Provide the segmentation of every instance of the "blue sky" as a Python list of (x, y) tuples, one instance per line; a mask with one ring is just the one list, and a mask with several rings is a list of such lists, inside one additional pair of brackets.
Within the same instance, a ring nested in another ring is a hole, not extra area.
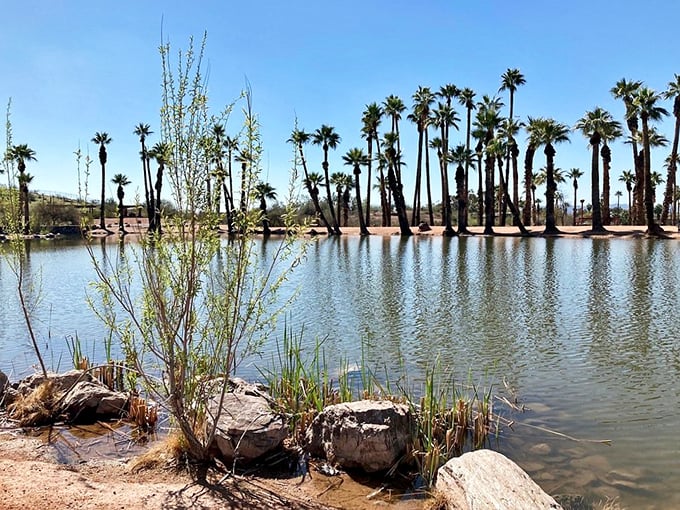
[[(516, 116), (548, 116), (571, 126), (588, 110), (600, 105), (622, 121), (623, 105), (611, 97), (609, 90), (619, 78), (642, 79), (648, 86), (661, 91), (680, 69), (676, 39), (680, 3), (656, 0), (646, 2), (582, 0), (557, 2), (543, 0), (415, 1), (348, 0), (340, 2), (253, 0), (247, 2), (200, 0), (193, 3), (157, 0), (104, 2), (53, 0), (4, 0), (0, 25), (0, 61), (3, 67), (0, 94), (3, 110), (10, 97), (14, 143), (26, 143), (36, 151), (38, 161), (29, 164), (34, 189), (77, 194), (78, 182), (74, 152), (79, 146), (95, 160), (89, 182), (90, 197), (97, 197), (100, 185), (96, 146), (89, 141), (96, 131), (107, 131), (112, 138), (107, 174), (124, 173), (132, 180), (127, 196), (143, 189), (134, 125), (148, 122), (158, 134), (161, 72), (158, 48), (162, 35), (175, 49), (186, 48), (190, 35), (199, 39), (206, 30), (210, 102), (216, 112), (237, 97), (246, 80), (250, 81), (264, 145), (263, 177), (285, 194), (293, 148), (286, 142), (297, 118), (300, 127), (311, 132), (322, 124), (332, 124), (343, 139), (331, 162), (331, 171), (346, 171), (340, 156), (353, 147), (366, 145), (360, 137), (361, 116), (366, 104), (396, 93), (411, 108), (411, 96), (420, 84), (435, 89), (446, 83), (472, 88), (479, 94), (497, 94), (501, 75), (507, 68), (519, 68), (527, 81), (516, 93)], [(589, 169), (590, 157), (586, 139), (574, 132), (571, 143), (557, 147), (557, 167)], [(407, 194), (411, 195), (417, 141), (415, 126), (405, 121), (401, 127)], [(613, 144), (612, 192), (625, 187), (616, 181), (622, 170), (632, 168), (629, 145)], [(320, 170), (321, 150), (311, 146), (307, 149), (309, 165)], [(653, 169), (666, 173), (661, 164), (671, 148), (653, 154)], [(227, 126), (228, 134), (236, 134), (242, 126), (236, 114)], [(673, 121), (669, 118), (658, 127), (671, 140)], [(579, 195), (589, 194), (589, 174), (581, 178)], [(559, 187), (572, 203), (573, 188), (565, 183)], [(460, 130), (452, 142), (464, 141), (463, 122)], [(114, 196), (114, 185), (107, 184), (107, 196)], [(534, 168), (542, 166), (542, 154), (538, 154)], [(159, 141), (155, 133), (149, 142)]]

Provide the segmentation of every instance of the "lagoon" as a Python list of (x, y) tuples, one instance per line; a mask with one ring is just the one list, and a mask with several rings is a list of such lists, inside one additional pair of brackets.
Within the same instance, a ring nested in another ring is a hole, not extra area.
[[(680, 340), (680, 244), (675, 241), (620, 239), (473, 237), (466, 238), (373, 236), (366, 238), (346, 236), (313, 240), (305, 259), (284, 288), (285, 293), (299, 292), (287, 322), (297, 332), (304, 326), (304, 341), (311, 344), (320, 339), (331, 364), (366, 362), (396, 375), (404, 366), (414, 381), (436, 360), (462, 381), (470, 380), (507, 394), (506, 385), (525, 408), (524, 413), (498, 409), (516, 422), (511, 429), (505, 426), (495, 446), (521, 465), (551, 494), (580, 494), (592, 501), (616, 497), (624, 508), (680, 508), (679, 434), (680, 430)], [(64, 369), (71, 367), (66, 338), (77, 334), (91, 358), (101, 360), (106, 333), (84, 300), (94, 275), (85, 246), (79, 240), (31, 241), (27, 268), (41, 283), (41, 301), (33, 314), (48, 367)], [(0, 265), (0, 368), (14, 379), (31, 371), (34, 360), (16, 300), (15, 281), (3, 261)], [(241, 366), (241, 375), (257, 378), (257, 368), (269, 362), (277, 349), (272, 339), (260, 357)], [(118, 245), (108, 242), (94, 252), (115, 257)], [(609, 447), (597, 440), (612, 440)]]

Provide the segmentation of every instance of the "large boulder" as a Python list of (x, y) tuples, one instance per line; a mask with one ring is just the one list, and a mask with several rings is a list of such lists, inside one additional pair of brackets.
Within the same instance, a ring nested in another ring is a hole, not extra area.
[(405, 453), (410, 437), (412, 421), (408, 406), (388, 401), (364, 400), (328, 406), (316, 417), (306, 433), (306, 439), (309, 453), (314, 456), (321, 457), (346, 469), (360, 469), (366, 472), (375, 472), (387, 470)]
[(126, 411), (128, 403), (128, 397), (126, 393), (112, 391), (105, 385), (97, 381), (79, 381), (65, 395), (61, 403), (59, 414), (63, 414), (71, 422), (87, 422), (104, 419), (119, 417)]
[(208, 425), (210, 429), (215, 422), (213, 417), (218, 416), (215, 439), (212, 446), (219, 450), (221, 457), (229, 463), (236, 459), (242, 462), (249, 462), (279, 447), (288, 434), (288, 428), (283, 416), (273, 411), (269, 401), (265, 396), (242, 393), (229, 392), (224, 394), (221, 409), (219, 396), (215, 396), (210, 400)]
[(437, 471), (436, 489), (445, 496), (448, 510), (469, 510), (485, 508), (492, 508), (498, 510), (513, 510), (517, 509), (530, 510), (558, 510), (562, 508), (553, 498), (546, 493), (518, 466), (502, 454), (489, 450), (478, 450), (450, 460)]

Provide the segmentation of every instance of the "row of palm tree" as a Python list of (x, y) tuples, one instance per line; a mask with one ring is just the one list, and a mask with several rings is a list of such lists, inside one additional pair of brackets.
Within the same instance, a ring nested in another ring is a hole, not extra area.
[[(478, 179), (477, 196), (483, 199), (483, 207), (478, 208), (478, 220), (487, 234), (493, 233), (498, 205), (500, 225), (505, 225), (508, 208), (511, 212), (514, 225), (526, 232), (525, 226), (535, 222), (535, 190), (533, 164), (535, 154), (542, 146), (545, 157), (546, 215), (545, 234), (557, 233), (554, 208), (556, 191), (555, 166), (556, 145), (569, 141), (571, 130), (578, 131), (588, 139), (592, 152), (591, 165), (592, 221), (594, 232), (603, 232), (612, 221), (610, 207), (611, 143), (623, 136), (623, 126), (611, 113), (599, 107), (589, 110), (571, 127), (554, 119), (540, 117), (521, 122), (515, 116), (515, 93), (526, 81), (519, 69), (508, 69), (502, 76), (499, 92), (508, 91), (509, 110), (507, 118), (501, 114), (504, 104), (499, 97), (484, 96), (476, 102), (474, 90), (447, 84), (434, 93), (429, 87), (419, 87), (413, 95), (413, 107), (407, 118), (416, 125), (418, 138), (412, 215), (409, 222), (403, 197), (400, 121), (406, 109), (400, 97), (390, 95), (381, 103), (369, 103), (363, 113), (361, 133), (367, 144), (367, 154), (352, 153), (362, 162), (355, 168), (356, 183), (361, 166), (367, 167), (366, 194), (363, 198), (356, 184), (357, 204), (366, 203), (366, 209), (361, 211), (362, 234), (370, 228), (373, 163), (377, 162), (378, 174), (376, 178), (383, 226), (390, 226), (394, 206), (402, 235), (410, 235), (410, 227), (421, 223), (423, 179), (425, 184), (427, 220), (434, 224), (429, 149), (435, 150), (439, 161), (442, 203), (441, 219), (445, 236), (467, 232), (470, 169), (476, 167)], [(654, 220), (654, 181), (651, 166), (651, 148), (668, 144), (667, 139), (658, 133), (652, 123), (669, 114), (659, 103), (661, 99), (674, 99), (675, 129), (671, 154), (667, 160), (668, 171), (661, 222), (666, 223), (669, 212), (676, 223), (675, 191), (678, 143), (680, 132), (680, 76), (676, 75), (664, 93), (656, 93), (639, 81), (620, 80), (611, 90), (613, 97), (623, 100), (626, 110), (625, 120), (630, 134), (627, 141), (632, 147), (635, 173), (625, 171), (621, 180), (632, 189), (631, 222), (647, 225), (650, 236), (663, 232)], [(296, 128), (290, 140), (296, 144), (305, 174), (305, 183), (318, 216), (330, 234), (339, 234), (328, 172), (328, 148), (337, 148), (340, 138), (330, 126), (324, 125), (312, 135)], [(308, 170), (303, 148), (310, 139), (323, 147), (323, 179)], [(520, 201), (518, 164), (519, 152), (517, 137), (522, 127), (528, 134), (524, 160), (524, 198)], [(465, 143), (452, 147), (450, 132), (459, 128), (460, 119), (453, 106), (454, 98), (466, 111)], [(578, 179), (584, 175), (580, 169), (571, 169), (567, 175), (574, 187), (574, 208), (577, 202)], [(319, 187), (325, 187), (330, 221), (325, 218), (319, 195)], [(453, 202), (457, 205), (458, 233), (453, 230)], [(454, 193), (449, 173), (450, 163), (456, 164)], [(387, 119), (389, 126), (381, 135), (379, 128), (383, 119)], [(499, 196), (494, 193), (496, 176), (499, 180)], [(477, 142), (473, 152), (470, 144), (473, 137)]]

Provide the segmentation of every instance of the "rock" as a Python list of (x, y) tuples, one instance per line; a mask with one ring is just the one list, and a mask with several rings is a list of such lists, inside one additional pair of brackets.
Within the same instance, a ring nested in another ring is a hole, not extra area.
[[(236, 459), (245, 462), (249, 462), (279, 447), (288, 434), (288, 428), (282, 415), (277, 414), (273, 411), (267, 398), (250, 394), (229, 392), (225, 394), (218, 420), (216, 433), (213, 446), (217, 448), (225, 461), (230, 462)], [(219, 397), (213, 397), (210, 402), (209, 409), (208, 428), (212, 427), (219, 408)]]
[[(93, 381), (93, 377), (87, 372), (80, 370), (73, 370), (60, 374), (52, 373), (48, 373), (48, 379), (53, 382), (56, 392), (63, 392), (69, 390), (78, 382), (89, 382)], [(41, 374), (34, 374), (20, 381), (18, 386), (18, 390), (21, 394), (26, 395), (42, 384), (47, 379)]]
[(85, 422), (116, 417), (120, 417), (127, 408), (128, 396), (124, 393), (112, 391), (100, 382), (79, 381), (65, 396), (60, 407), (60, 414), (64, 414), (70, 421)]
[(469, 510), (486, 508), (514, 510), (519, 509), (528, 510), (548, 509), (555, 510), (563, 508), (552, 497), (547, 494), (518, 466), (502, 454), (489, 450), (479, 450), (465, 454), (460, 457), (452, 459), (439, 469), (437, 476), (436, 487), (444, 496), (447, 501), (447, 508), (451, 510)]
[(0, 370), (0, 398), (1, 400), (3, 396), (7, 387), (9, 386), (9, 382), (8, 378), (5, 373)]
[(368, 473), (386, 470), (393, 466), (398, 459), (404, 455), (410, 437), (411, 423), (411, 414), (408, 406), (387, 401), (364, 400), (328, 406), (317, 416), (306, 432), (306, 439), (309, 453), (314, 456), (324, 457), (329, 461), (337, 464), (346, 469), (361, 469)]
[(418, 226), (418, 230), (421, 232), (431, 231), (432, 229), (429, 224), (425, 222), (421, 222)]

